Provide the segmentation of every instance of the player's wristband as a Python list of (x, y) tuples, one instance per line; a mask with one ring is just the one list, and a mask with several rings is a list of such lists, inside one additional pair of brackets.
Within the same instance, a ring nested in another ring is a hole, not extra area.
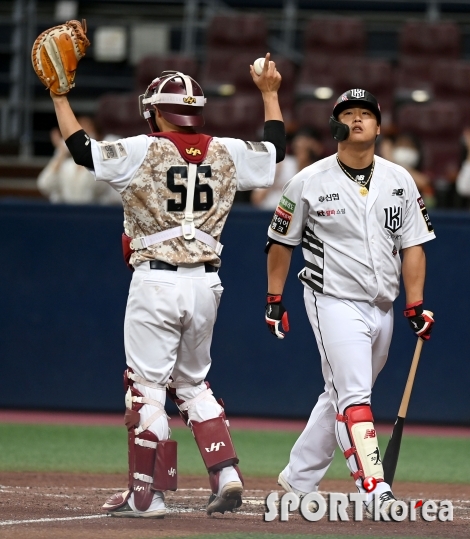
[(267, 293), (267, 302), (268, 304), (277, 303), (281, 303), (282, 301), (282, 295), (278, 294), (273, 294)]
[(423, 312), (423, 300), (420, 300), (420, 301), (406, 305), (404, 312), (404, 316), (407, 318), (415, 317), (416, 316), (420, 316)]

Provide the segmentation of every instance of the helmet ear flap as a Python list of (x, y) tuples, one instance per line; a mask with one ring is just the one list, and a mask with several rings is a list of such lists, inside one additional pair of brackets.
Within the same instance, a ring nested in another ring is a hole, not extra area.
[(347, 139), (349, 135), (349, 126), (339, 121), (332, 115), (329, 119), (329, 124), (332, 136), (337, 142), (341, 142)]

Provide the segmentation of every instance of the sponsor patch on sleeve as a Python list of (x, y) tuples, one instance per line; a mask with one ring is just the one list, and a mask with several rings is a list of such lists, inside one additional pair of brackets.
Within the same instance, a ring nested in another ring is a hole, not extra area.
[(426, 224), (428, 231), (428, 232), (432, 232), (434, 230), (431, 222), (426, 208), (423, 200), (420, 196), (417, 200), (419, 206), (424, 220)]
[(286, 235), (287, 233), (295, 210), (296, 204), (283, 195), (280, 201), (273, 216), (270, 227), (273, 231), (277, 233), (282, 235)]
[(127, 152), (123, 146), (120, 142), (111, 142), (103, 141), (98, 143), (101, 149), (102, 155), (103, 160), (118, 159), (127, 156)]
[(260, 142), (249, 141), (245, 141), (248, 150), (251, 150), (257, 152), (263, 152), (267, 153), (269, 151), (268, 150), (264, 143)]

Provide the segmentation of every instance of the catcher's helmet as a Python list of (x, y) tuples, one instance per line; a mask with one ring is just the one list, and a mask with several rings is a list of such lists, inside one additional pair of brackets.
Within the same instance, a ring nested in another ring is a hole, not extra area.
[(175, 125), (185, 127), (200, 127), (204, 126), (203, 108), (206, 101), (201, 87), (193, 78), (176, 71), (164, 71), (160, 76), (152, 81), (144, 94), (139, 96), (139, 105), (141, 115), (146, 118), (153, 132), (159, 131), (155, 121), (154, 105), (167, 121)]
[(333, 113), (329, 120), (330, 127), (333, 138), (339, 142), (341, 142), (347, 139), (349, 135), (349, 127), (338, 120), (338, 115), (344, 110), (356, 106), (360, 106), (370, 110), (376, 115), (378, 126), (381, 122), (381, 115), (380, 106), (376, 98), (368, 91), (360, 89), (351, 89), (341, 95), (337, 100), (333, 109)]

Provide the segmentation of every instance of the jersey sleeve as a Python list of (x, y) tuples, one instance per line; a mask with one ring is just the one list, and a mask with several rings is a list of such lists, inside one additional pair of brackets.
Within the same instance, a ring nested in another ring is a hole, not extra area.
[(273, 184), (276, 168), (276, 150), (274, 145), (269, 142), (257, 142), (245, 141), (238, 139), (224, 138), (217, 139), (226, 147), (232, 157), (236, 168), (237, 176), (237, 191), (245, 191), (257, 188), (265, 188), (269, 187)]
[(419, 192), (413, 179), (410, 175), (407, 179), (410, 186), (409, 191), (411, 194), (410, 198), (406, 201), (405, 216), (404, 215), (403, 226), (402, 249), (422, 244), (435, 238), (435, 233), (422, 197)]
[(281, 197), (272, 219), (268, 232), (268, 237), (271, 239), (286, 245), (293, 246), (299, 245), (302, 240), (302, 236), (305, 226), (308, 214), (308, 203), (302, 198), (305, 174), (301, 172), (289, 181), (285, 186)]
[(120, 139), (112, 142), (91, 140), (91, 145), (94, 169), (93, 172), (97, 181), (106, 181), (115, 189), (120, 193), (126, 189), (145, 158), (148, 149), (153, 140), (145, 135)]

